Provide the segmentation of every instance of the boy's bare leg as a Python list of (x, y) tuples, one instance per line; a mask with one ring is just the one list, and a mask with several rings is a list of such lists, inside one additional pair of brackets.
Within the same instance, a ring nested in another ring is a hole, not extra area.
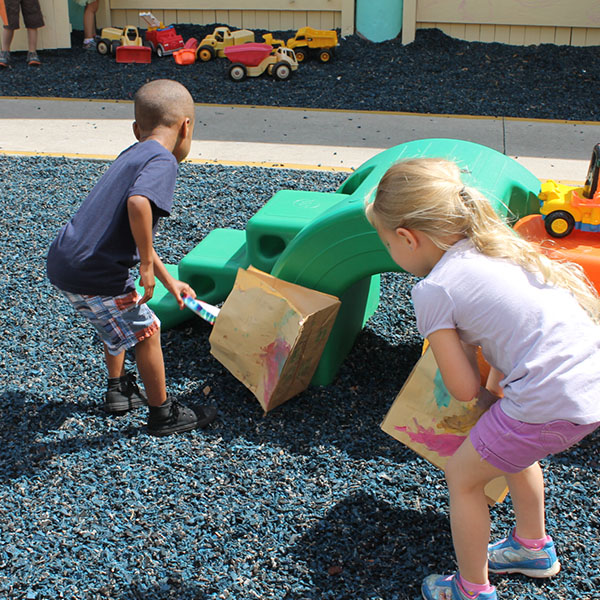
[(159, 329), (151, 336), (138, 343), (135, 347), (136, 361), (139, 373), (143, 382), (149, 406), (161, 406), (167, 399), (164, 363)]
[(125, 361), (125, 350), (118, 355), (111, 355), (108, 351), (106, 345), (104, 345), (105, 360), (108, 372), (108, 378), (119, 378), (125, 375), (124, 365)]

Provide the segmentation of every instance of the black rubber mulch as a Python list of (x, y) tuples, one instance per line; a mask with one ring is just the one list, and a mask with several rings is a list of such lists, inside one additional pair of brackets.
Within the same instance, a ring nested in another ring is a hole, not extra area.
[[(597, 92), (600, 86), (600, 47), (559, 46), (547, 44), (536, 46), (514, 46), (495, 43), (467, 42), (450, 38), (438, 30), (418, 30), (415, 42), (404, 47), (399, 39), (377, 44), (365, 40), (356, 35), (342, 39), (334, 60), (325, 66), (315, 60), (303, 63), (296, 74), (287, 82), (278, 82), (266, 75), (235, 83), (226, 76), (229, 61), (225, 58), (189, 66), (178, 66), (171, 57), (153, 58), (151, 65), (117, 64), (113, 58), (83, 51), (81, 47), (82, 32), (73, 32), (73, 49), (42, 51), (43, 66), (38, 70), (26, 67), (24, 53), (16, 53), (12, 68), (0, 73), (0, 95), (124, 99), (130, 99), (138, 87), (147, 80), (162, 77), (174, 78), (185, 84), (192, 92), (196, 102), (253, 105), (268, 105), (334, 109), (401, 111), (422, 113), (463, 114), (575, 120), (600, 120), (600, 105)], [(176, 29), (186, 40), (191, 37), (202, 38), (213, 26), (178, 25)], [(292, 32), (274, 32), (277, 37), (289, 38)], [(262, 41), (262, 31), (256, 31), (256, 41)]]

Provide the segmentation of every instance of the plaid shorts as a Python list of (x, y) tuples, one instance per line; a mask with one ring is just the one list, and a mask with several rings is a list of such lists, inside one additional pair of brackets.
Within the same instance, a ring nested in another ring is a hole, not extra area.
[(141, 299), (136, 290), (125, 294), (116, 296), (83, 295), (59, 290), (71, 303), (75, 309), (87, 319), (95, 328), (110, 354), (116, 356), (125, 350), (135, 346), (139, 342), (151, 336), (160, 329), (160, 321), (147, 304), (136, 304)]

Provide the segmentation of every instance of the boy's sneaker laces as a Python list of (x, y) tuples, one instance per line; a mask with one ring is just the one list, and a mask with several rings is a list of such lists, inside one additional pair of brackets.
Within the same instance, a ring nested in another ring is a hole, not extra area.
[(211, 406), (204, 407), (193, 410), (174, 399), (168, 398), (164, 404), (158, 407), (150, 407), (150, 412), (148, 420), (148, 433), (155, 436), (163, 436), (170, 435), (174, 433), (181, 433), (205, 427), (214, 420), (217, 414), (216, 408)]

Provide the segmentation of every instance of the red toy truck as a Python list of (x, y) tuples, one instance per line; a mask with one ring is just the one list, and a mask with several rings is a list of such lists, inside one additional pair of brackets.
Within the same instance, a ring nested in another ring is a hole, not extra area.
[(175, 51), (184, 47), (184, 41), (182, 36), (178, 35), (172, 25), (167, 27), (154, 16), (150, 11), (146, 13), (139, 13), (140, 18), (144, 20), (149, 27), (145, 35), (145, 41), (159, 57), (172, 54)]

